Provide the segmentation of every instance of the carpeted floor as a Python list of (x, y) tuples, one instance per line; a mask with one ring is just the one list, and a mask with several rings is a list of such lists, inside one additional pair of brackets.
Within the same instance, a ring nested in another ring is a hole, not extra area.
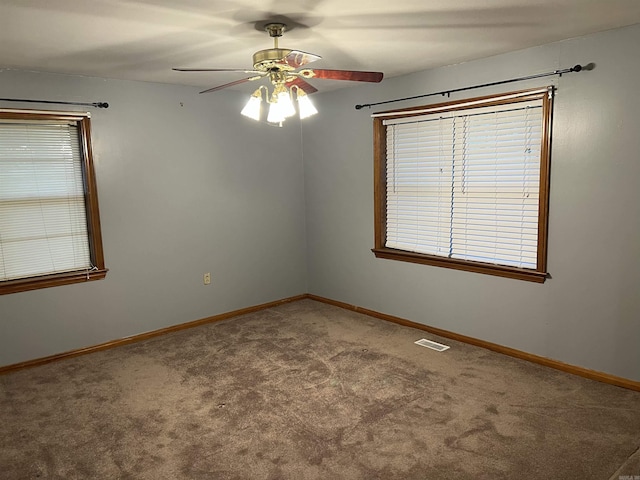
[[(556, 480), (617, 479), (640, 474), (640, 393), (602, 384), (309, 300), (302, 300), (240, 317), (179, 332), (138, 343), (0, 376), (0, 479), (208, 479), (327, 479), (390, 480), (489, 479)], [(423, 336), (452, 346), (442, 353), (412, 344)]]

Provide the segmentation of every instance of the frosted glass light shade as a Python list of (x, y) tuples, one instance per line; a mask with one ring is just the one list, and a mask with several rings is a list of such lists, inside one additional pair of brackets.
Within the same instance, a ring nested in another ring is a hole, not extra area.
[(279, 123), (283, 122), (286, 118), (282, 109), (282, 105), (278, 102), (270, 104), (269, 113), (268, 112), (267, 122), (272, 123)]
[(285, 118), (295, 115), (296, 111), (290, 96), (289, 92), (286, 90), (278, 93), (277, 98), (277, 103), (280, 107), (283, 114)]
[(307, 95), (299, 89), (297, 99), (299, 107), (299, 113), (300, 119), (303, 119), (309, 117), (318, 113), (317, 109), (315, 107)]
[(241, 112), (241, 114), (247, 117), (259, 121), (260, 119), (261, 107), (262, 97), (253, 95), (252, 95), (247, 103)]

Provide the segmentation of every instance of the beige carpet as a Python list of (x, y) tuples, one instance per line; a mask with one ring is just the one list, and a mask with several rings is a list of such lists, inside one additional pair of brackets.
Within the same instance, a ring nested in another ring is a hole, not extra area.
[[(0, 376), (0, 479), (220, 479), (357, 479), (368, 480), (421, 479), (614, 480), (640, 474), (637, 450), (640, 445), (640, 393), (602, 384), (309, 300), (303, 300), (248, 315), (163, 336), (151, 340)], [(423, 336), (452, 346), (441, 354), (412, 343)]]

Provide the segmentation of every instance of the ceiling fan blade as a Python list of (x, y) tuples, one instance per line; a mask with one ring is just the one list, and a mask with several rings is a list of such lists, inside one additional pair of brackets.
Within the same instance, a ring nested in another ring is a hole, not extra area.
[(300, 77), (296, 77), (291, 80), (287, 81), (287, 85), (295, 85), (301, 88), (305, 93), (310, 94), (317, 92), (318, 90), (310, 84), (301, 78)]
[(210, 68), (171, 68), (175, 71), (186, 72), (233, 72), (254, 73), (258, 74), (263, 72), (260, 72), (255, 70), (239, 69), (232, 69)]
[(358, 71), (342, 70), (314, 69), (308, 69), (297, 72), (305, 78), (309, 79), (310, 78), (326, 79), (369, 82), (380, 82), (383, 78), (383, 73), (381, 72)]
[(322, 58), (317, 55), (305, 52), (293, 50), (281, 60), (278, 63), (286, 64), (294, 68), (297, 68)]
[(221, 85), (199, 92), (200, 94), (207, 93), (238, 85), (251, 81), (257, 80), (258, 79), (263, 78), (264, 75), (262, 75), (258, 76), (250, 77), (238, 80), (225, 84)]

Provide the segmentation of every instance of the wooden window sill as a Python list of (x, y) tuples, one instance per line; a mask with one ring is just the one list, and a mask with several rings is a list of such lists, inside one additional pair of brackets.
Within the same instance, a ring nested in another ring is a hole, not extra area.
[(91, 271), (79, 271), (62, 273), (0, 282), (0, 295), (8, 294), (51, 287), (97, 280), (104, 279), (109, 269), (104, 268)]
[(387, 248), (373, 248), (372, 251), (378, 259), (379, 258), (422, 264), (492, 275), (539, 283), (544, 283), (548, 275), (546, 272), (542, 272), (512, 267), (479, 262), (448, 258), (393, 249)]

